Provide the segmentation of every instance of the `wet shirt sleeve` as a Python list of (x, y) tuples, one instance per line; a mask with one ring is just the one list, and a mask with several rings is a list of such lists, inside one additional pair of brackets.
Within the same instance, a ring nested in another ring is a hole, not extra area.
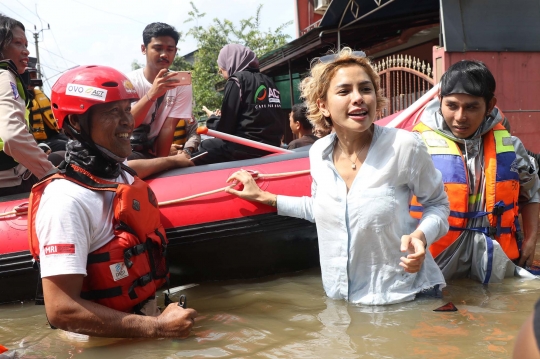
[(314, 179), (312, 182), (311, 190), (312, 196), (310, 197), (305, 196), (301, 197), (284, 196), (280, 195), (277, 196), (277, 205), (278, 215), (282, 215), (287, 216), (304, 219), (309, 221), (313, 223), (315, 222), (313, 211), (313, 199), (316, 195), (316, 191), (317, 185)]
[[(53, 182), (46, 189), (40, 204), (36, 219), (36, 233), (39, 240), (40, 249), (41, 277), (48, 277), (57, 275), (76, 274), (86, 275), (86, 265), (91, 239), (90, 231), (91, 225), (85, 204), (68, 193), (64, 193), (58, 188), (58, 184)], [(65, 183), (64, 187), (69, 188), (70, 184)]]
[(424, 143), (419, 137), (415, 135), (415, 144), (409, 174), (409, 187), (422, 205), (424, 209), (420, 223), (418, 227), (425, 235), (428, 245), (432, 243), (447, 233), (449, 227), (448, 220), (448, 216), (450, 212), (448, 198), (444, 188), (440, 171), (436, 169)]

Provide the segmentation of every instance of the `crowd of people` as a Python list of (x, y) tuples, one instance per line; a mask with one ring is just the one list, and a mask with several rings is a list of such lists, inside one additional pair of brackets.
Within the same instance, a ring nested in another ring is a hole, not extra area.
[[(295, 139), (287, 145), (288, 149), (308, 148), (312, 181), (311, 197), (290, 197), (263, 191), (246, 170), (235, 172), (227, 181), (244, 185), (227, 189), (234, 196), (276, 207), (278, 214), (314, 221), (318, 232), (323, 287), (328, 297), (369, 305), (392, 304), (428, 295), (440, 297), (447, 280), (468, 277), (485, 284), (502, 282), (503, 278), (520, 274), (520, 268), (533, 265), (540, 205), (540, 185), (536, 161), (527, 152), (520, 140), (509, 133), (495, 96), (496, 80), (483, 62), (464, 60), (452, 65), (441, 78), (439, 96), (428, 104), (413, 132), (378, 126), (375, 121), (387, 102), (382, 93), (380, 79), (367, 57), (346, 49), (313, 61), (310, 74), (301, 83), (302, 104), (293, 105), (288, 122)], [(23, 24), (0, 14), (0, 197), (30, 191), (29, 224), (31, 252), (40, 266), (47, 317), (52, 326), (84, 334), (111, 337), (186, 337), (191, 329), (198, 312), (171, 303), (162, 312), (157, 305), (155, 291), (168, 280), (166, 238), (153, 190), (141, 179), (166, 169), (261, 157), (269, 152), (216, 138), (201, 141), (193, 115), (192, 86), (178, 81), (177, 73), (169, 70), (177, 51), (178, 33), (170, 24), (153, 23), (144, 28), (141, 49), (147, 65), (126, 75), (106, 66), (80, 66), (64, 73), (52, 87), (50, 102), (41, 91), (33, 69), (28, 69), (29, 52)], [(271, 78), (261, 73), (255, 53), (244, 46), (230, 43), (221, 49), (217, 61), (220, 73), (226, 81), (222, 109), (208, 112), (208, 128), (278, 147), (284, 135), (280, 94)], [(191, 156), (207, 153), (192, 161)]]

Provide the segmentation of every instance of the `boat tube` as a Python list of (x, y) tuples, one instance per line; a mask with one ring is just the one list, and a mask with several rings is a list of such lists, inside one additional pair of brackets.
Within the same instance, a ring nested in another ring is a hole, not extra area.
[[(262, 189), (278, 194), (296, 196), (310, 196), (311, 182), (307, 147), (300, 151), (284, 154), (277, 154), (255, 159), (175, 169), (147, 179), (160, 204), (161, 219), (169, 240), (168, 254), (171, 276), (171, 286), (189, 283), (215, 280), (255, 278), (273, 274), (296, 271), (319, 265), (318, 246), (315, 224), (304, 220), (277, 215), (276, 208), (247, 201), (222, 191), (227, 186), (226, 179), (239, 168), (249, 170), (260, 178), (256, 181)], [(0, 303), (34, 299), (39, 273), (34, 267), (28, 245), (26, 205), (29, 193), (17, 195), (0, 197), (0, 289)]]

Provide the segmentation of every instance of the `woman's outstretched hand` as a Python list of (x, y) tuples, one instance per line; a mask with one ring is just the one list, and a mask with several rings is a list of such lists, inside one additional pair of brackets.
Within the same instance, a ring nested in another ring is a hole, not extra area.
[(247, 171), (242, 169), (234, 173), (227, 179), (227, 183), (242, 183), (243, 187), (242, 191), (230, 187), (224, 190), (227, 192), (236, 195), (241, 198), (248, 200), (275, 206), (276, 195), (262, 190), (259, 187), (256, 183), (251, 173)]

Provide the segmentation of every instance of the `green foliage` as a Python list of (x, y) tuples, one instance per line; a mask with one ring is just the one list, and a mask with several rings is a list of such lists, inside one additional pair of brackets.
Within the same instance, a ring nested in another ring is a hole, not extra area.
[(194, 26), (186, 33), (197, 41), (198, 48), (192, 70), (193, 80), (193, 89), (196, 106), (194, 113), (202, 115), (202, 105), (206, 106), (210, 109), (221, 108), (222, 95), (215, 90), (215, 86), (224, 80), (218, 74), (217, 57), (222, 47), (230, 43), (238, 43), (248, 47), (256, 53), (259, 57), (264, 54), (286, 44), (290, 36), (283, 33), (284, 28), (292, 24), (292, 21), (282, 24), (274, 30), (268, 29), (267, 33), (260, 29), (260, 20), (262, 5), (259, 5), (255, 16), (240, 20), (239, 25), (235, 26), (231, 21), (226, 19), (222, 20), (215, 18), (210, 26), (199, 26), (197, 21), (207, 15), (199, 11), (191, 0), (192, 11), (188, 12), (189, 17), (185, 22), (194, 22)]
[(131, 64), (131, 67), (133, 71), (138, 69), (144, 67), (144, 65), (142, 65), (135, 59), (134, 59)]
[(183, 57), (176, 55), (175, 60), (174, 58), (173, 62), (170, 67), (170, 70), (177, 71), (191, 71), (193, 70), (193, 66), (187, 61)]

